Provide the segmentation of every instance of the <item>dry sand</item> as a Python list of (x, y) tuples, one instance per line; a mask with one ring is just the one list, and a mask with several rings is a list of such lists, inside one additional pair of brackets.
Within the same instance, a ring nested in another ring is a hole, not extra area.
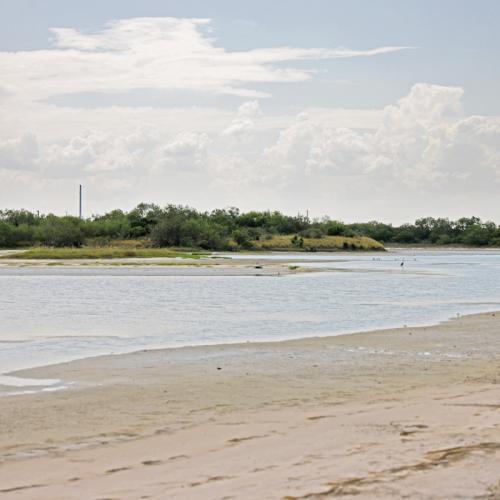
[(105, 356), (21, 372), (17, 376), (55, 378), (76, 382), (72, 389), (53, 393), (0, 397), (0, 499), (196, 499), (371, 498), (500, 498), (500, 314), (484, 314), (458, 318), (438, 326), (391, 330), (334, 337), (271, 343), (258, 343), (148, 351), (118, 356)]

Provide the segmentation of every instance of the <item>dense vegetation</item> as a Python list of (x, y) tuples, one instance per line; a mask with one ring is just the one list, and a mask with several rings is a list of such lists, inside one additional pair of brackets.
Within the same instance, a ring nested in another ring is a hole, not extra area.
[(444, 218), (437, 218), (427, 217), (418, 219), (412, 224), (405, 224), (398, 227), (377, 222), (359, 223), (351, 224), (347, 226), (351, 231), (362, 234), (386, 243), (409, 244), (454, 245), (473, 246), (500, 246), (500, 227), (490, 221), (483, 223), (479, 217), (463, 218), (454, 221)]
[(313, 251), (357, 250), (384, 250), (384, 246), (380, 243), (371, 238), (362, 236), (333, 236), (329, 235), (318, 237), (305, 237), (294, 235), (292, 237), (283, 235), (278, 235), (263, 239), (254, 242), (255, 249), (277, 251), (283, 250), (298, 249)]
[(53, 259), (57, 260), (80, 259), (103, 259), (126, 258), (169, 258), (192, 259), (197, 259), (209, 254), (198, 252), (181, 252), (170, 249), (158, 248), (131, 248), (127, 245), (123, 246), (123, 242), (119, 242), (119, 246), (89, 247), (76, 248), (72, 247), (57, 248), (51, 247), (37, 247), (26, 250), (22, 250), (22, 253), (18, 252), (9, 253), (5, 258), (39, 259)]
[(129, 212), (118, 210), (83, 220), (70, 216), (40, 215), (24, 210), (0, 210), (0, 248), (10, 248), (32, 246), (69, 247), (79, 247), (86, 245), (95, 247), (111, 245), (117, 240), (140, 241), (143, 247), (199, 248), (209, 250), (230, 250), (260, 248), (293, 248), (305, 250), (373, 248), (377, 246), (369, 238), (385, 243), (425, 244), (487, 246), (500, 246), (500, 229), (494, 222), (482, 222), (478, 217), (464, 218), (454, 221), (443, 219), (425, 218), (398, 227), (377, 222), (346, 224), (332, 219), (312, 220), (302, 215), (290, 216), (274, 211), (240, 213), (236, 208), (220, 209), (209, 212), (200, 212), (188, 207), (169, 205), (163, 208), (153, 204), (141, 204)]

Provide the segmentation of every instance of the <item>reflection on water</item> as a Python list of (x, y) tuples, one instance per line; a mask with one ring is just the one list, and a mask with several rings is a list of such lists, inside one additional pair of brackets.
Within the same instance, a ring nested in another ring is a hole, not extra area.
[[(68, 275), (65, 269), (51, 268), (49, 272), (31, 268), (0, 270), (0, 372), (105, 353), (119, 353), (143, 348), (292, 338), (338, 334), (387, 327), (433, 323), (460, 314), (500, 309), (500, 252), (420, 252), (404, 253), (373, 254), (302, 254), (292, 257), (305, 266), (319, 267), (326, 272), (280, 277), (228, 276), (161, 276), (148, 274), (144, 270), (100, 269), (78, 275)], [(290, 259), (290, 254), (267, 255), (259, 254), (258, 258)], [(238, 259), (252, 256), (238, 255)]]

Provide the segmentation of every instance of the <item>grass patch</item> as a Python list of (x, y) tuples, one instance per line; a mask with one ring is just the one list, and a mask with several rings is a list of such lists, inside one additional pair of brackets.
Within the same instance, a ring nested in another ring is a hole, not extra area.
[(330, 236), (326, 236), (322, 238), (303, 238), (302, 246), (293, 245), (292, 241), (293, 235), (286, 235), (282, 236), (274, 236), (270, 239), (258, 241), (254, 242), (255, 247), (262, 250), (287, 251), (333, 251), (352, 250), (375, 251), (384, 251), (384, 245), (371, 238), (362, 236), (358, 237)]
[(184, 262), (160, 262), (152, 264), (145, 262), (133, 262), (129, 263), (125, 262), (111, 262), (109, 263), (97, 263), (103, 266), (126, 267), (152, 267), (150, 266), (159, 267), (213, 267), (213, 265), (200, 263)]
[(166, 248), (140, 248), (106, 247), (63, 248), (40, 247), (14, 253), (1, 257), (7, 259), (92, 259), (138, 258), (181, 258), (198, 259), (209, 254), (199, 252), (183, 252)]

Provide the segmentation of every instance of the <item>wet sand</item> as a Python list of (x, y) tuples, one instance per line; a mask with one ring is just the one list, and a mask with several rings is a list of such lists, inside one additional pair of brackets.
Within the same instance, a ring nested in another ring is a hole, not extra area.
[(141, 498), (198, 499), (371, 498), (500, 498), (500, 315), (491, 313), (458, 318), (437, 326), (398, 329), (341, 336), (270, 343), (254, 343), (145, 351), (119, 356), (105, 356), (15, 373), (30, 378), (56, 378), (75, 383), (71, 389), (52, 393), (0, 397), (0, 498), (51, 499), (137, 499)]
[[(268, 252), (261, 257), (252, 257), (241, 259), (233, 259), (227, 256), (213, 255), (197, 259), (164, 257), (146, 258), (79, 259), (42, 259), (2, 258), (16, 251), (0, 250), (0, 274), (5, 275), (16, 275), (35, 272), (41, 275), (59, 274), (72, 275), (90, 275), (104, 271), (123, 275), (128, 272), (162, 276), (282, 276), (307, 272), (313, 272), (317, 269), (295, 265), (305, 260), (301, 256), (295, 255), (277, 260), (267, 258)], [(317, 262), (330, 262), (335, 259), (330, 255), (325, 254), (324, 259)]]

